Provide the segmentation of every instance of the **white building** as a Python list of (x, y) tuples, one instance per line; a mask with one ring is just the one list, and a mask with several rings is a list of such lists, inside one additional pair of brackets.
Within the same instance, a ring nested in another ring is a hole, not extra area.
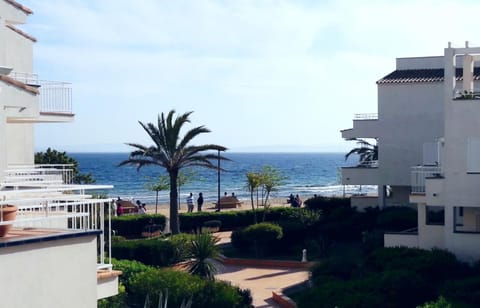
[(17, 215), (14, 221), (3, 221), (3, 214), (0, 214), (0, 226), (13, 225), (11, 231), (4, 237), (0, 238), (0, 260), (2, 275), (0, 287), (3, 291), (2, 305), (6, 307), (96, 307), (98, 299), (118, 294), (118, 272), (113, 271), (105, 250), (105, 241), (109, 241), (110, 237), (105, 231), (104, 218), (109, 223), (109, 200), (93, 198), (85, 192), (90, 189), (108, 189), (113, 186), (71, 185), (71, 171), (68, 166), (34, 166), (34, 127), (35, 123), (60, 122), (71, 122), (74, 118), (71, 100), (71, 89), (68, 83), (41, 81), (33, 71), (33, 45), (36, 39), (18, 28), (24, 23), (32, 11), (13, 0), (0, 0), (0, 208), (6, 204), (13, 204), (18, 208)]
[[(480, 259), (480, 97), (475, 89), (479, 89), (480, 69), (474, 65), (480, 61), (480, 48), (469, 48), (467, 42), (465, 48), (452, 48), (450, 43), (443, 56), (433, 57), (397, 59), (397, 67), (395, 71), (378, 81), (378, 118), (374, 120), (354, 120), (354, 129), (342, 131), (343, 137), (373, 137), (378, 138), (379, 159), (377, 168), (370, 170), (359, 170), (360, 168), (343, 168), (343, 182), (355, 181), (355, 184), (376, 184), (382, 186), (393, 185), (393, 198), (383, 198), (380, 193), (378, 204), (417, 203), (418, 215), (418, 230), (397, 234), (385, 234), (385, 246), (403, 246), (425, 248), (438, 248), (450, 250), (463, 260), (472, 261)], [(395, 196), (398, 188), (400, 188), (400, 196)]]

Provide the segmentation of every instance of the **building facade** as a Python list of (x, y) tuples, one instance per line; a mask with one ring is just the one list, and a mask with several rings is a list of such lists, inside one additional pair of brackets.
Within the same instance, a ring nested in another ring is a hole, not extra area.
[(400, 246), (447, 249), (463, 260), (471, 262), (480, 259), (480, 151), (480, 109), (478, 88), (480, 77), (480, 48), (468, 46), (468, 41), (464, 47), (455, 48), (450, 45), (444, 51), (444, 55), (436, 57), (410, 58), (397, 59), (397, 66), (396, 70), (378, 81), (378, 118), (365, 124), (360, 120), (354, 121), (354, 129), (341, 131), (344, 138), (375, 137), (378, 141), (378, 166), (367, 183), (363, 182), (360, 174), (355, 173), (357, 168), (344, 168), (343, 177), (344, 184), (354, 180), (356, 184), (375, 184), (381, 187), (392, 186), (393, 198), (387, 197), (380, 192), (377, 205), (416, 205), (418, 210), (418, 229), (395, 234), (385, 234), (385, 246)]
[[(2, 304), (7, 307), (96, 307), (98, 299), (118, 294), (118, 272), (113, 271), (106, 247), (110, 239), (107, 226), (110, 220), (110, 200), (92, 197), (88, 190), (111, 189), (111, 185), (73, 185), (71, 165), (34, 165), (34, 128), (37, 123), (73, 122), (71, 87), (68, 83), (41, 80), (33, 71), (33, 47), (36, 41), (34, 37), (20, 29), (32, 11), (14, 0), (0, 0), (0, 227), (11, 226), (10, 230), (4, 237), (0, 237), (0, 260), (3, 278), (0, 282), (0, 288), (9, 294), (4, 294)], [(15, 219), (7, 222), (4, 208), (13, 204), (17, 210)]]

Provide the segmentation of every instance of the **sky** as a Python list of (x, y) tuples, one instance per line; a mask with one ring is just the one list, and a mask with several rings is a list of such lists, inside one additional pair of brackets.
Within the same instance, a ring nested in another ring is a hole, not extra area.
[(345, 152), (355, 146), (355, 142), (342, 140), (340, 130), (352, 127), (354, 113), (377, 113), (377, 80), (395, 70), (395, 58), (442, 55), (449, 41), (455, 46), (463, 46), (468, 39), (470, 46), (480, 46), (476, 12), (480, 10), (480, 2), (463, 0), (449, 1), (433, 0), (350, 1), (200, 0), (137, 0), (133, 1), (119, 0), (18, 0), (33, 11), (26, 24), (18, 26), (39, 40), (34, 47), (34, 69), (40, 79), (71, 82), (73, 89), (73, 108), (76, 115), (73, 123), (37, 124), (35, 133), (36, 151), (49, 147), (68, 152), (110, 152), (131, 150), (125, 143), (153, 144), (138, 122), (155, 123), (159, 114), (174, 109), (178, 113), (193, 111), (186, 129), (204, 125), (212, 131), (194, 140), (194, 144), (212, 143), (226, 146), (230, 151), (307, 152)]

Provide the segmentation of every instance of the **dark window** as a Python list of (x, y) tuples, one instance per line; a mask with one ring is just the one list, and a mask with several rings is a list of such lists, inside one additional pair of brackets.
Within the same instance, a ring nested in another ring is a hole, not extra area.
[(426, 224), (429, 225), (444, 225), (445, 221), (444, 207), (442, 206), (426, 206)]

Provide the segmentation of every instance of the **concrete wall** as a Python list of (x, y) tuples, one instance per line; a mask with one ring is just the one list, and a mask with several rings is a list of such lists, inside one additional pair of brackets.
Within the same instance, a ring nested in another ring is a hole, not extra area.
[(24, 23), (26, 22), (27, 14), (4, 1), (0, 1), (0, 18), (7, 20), (14, 23)]
[(416, 234), (403, 234), (385, 233), (384, 236), (384, 247), (401, 247), (418, 248), (419, 246), (418, 239), (418, 235)]
[(419, 247), (424, 249), (439, 248), (445, 248), (445, 230), (446, 226), (430, 225), (426, 225), (426, 204), (418, 204), (417, 208), (418, 214), (418, 221)]
[(2, 264), (2, 279), (0, 283), (0, 288), (12, 296), (2, 296), (2, 307), (9, 307), (80, 307), (96, 307), (97, 303), (96, 248), (96, 236), (87, 236), (68, 239), (22, 245), (12, 247), (0, 248), (0, 264)]

